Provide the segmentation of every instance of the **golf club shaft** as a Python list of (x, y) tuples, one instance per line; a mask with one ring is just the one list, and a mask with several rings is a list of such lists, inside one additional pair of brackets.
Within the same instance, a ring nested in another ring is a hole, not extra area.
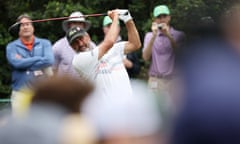
[(76, 17), (63, 17), (49, 18), (45, 19), (33, 20), (30, 22), (34, 23), (39, 22), (54, 21), (59, 20), (63, 20), (71, 18), (77, 18), (84, 17), (84, 18), (88, 17), (92, 17), (105, 16), (108, 14), (106, 13), (100, 13), (98, 14), (92, 14), (84, 15)]

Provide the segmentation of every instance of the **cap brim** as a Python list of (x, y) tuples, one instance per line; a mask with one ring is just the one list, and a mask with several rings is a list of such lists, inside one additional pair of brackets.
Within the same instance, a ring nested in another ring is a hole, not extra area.
[(111, 21), (108, 22), (103, 25), (103, 27), (104, 27), (112, 23)]
[(87, 31), (88, 31), (91, 26), (91, 23), (88, 21), (81, 21), (69, 20), (65, 20), (64, 22), (63, 20), (62, 27), (63, 29), (66, 33), (69, 29), (68, 24), (70, 22), (80, 22), (85, 23), (85, 27), (84, 30)]
[(158, 17), (160, 15), (170, 15), (170, 13), (164, 12), (158, 14), (154, 17)]
[(69, 42), (71, 45), (75, 39), (79, 37), (81, 37), (85, 35), (85, 33), (81, 33), (74, 35)]

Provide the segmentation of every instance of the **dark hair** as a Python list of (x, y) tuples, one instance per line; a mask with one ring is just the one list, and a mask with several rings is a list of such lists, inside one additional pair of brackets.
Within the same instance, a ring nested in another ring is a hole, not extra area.
[(71, 113), (80, 112), (80, 108), (83, 102), (88, 95), (92, 92), (94, 88), (93, 84), (86, 80), (81, 79), (76, 79), (64, 76), (65, 77), (52, 77), (39, 82), (35, 85), (33, 89), (34, 91), (34, 95), (32, 101), (33, 105), (35, 103), (52, 103), (61, 106), (67, 110)]
[(28, 18), (26, 19), (32, 20), (30, 16), (27, 14), (25, 13), (23, 14), (17, 17), (19, 18), (16, 19), (16, 23), (15, 23), (8, 28), (9, 33), (14, 37), (17, 37), (19, 32), (21, 23), (19, 22), (24, 18)]
[(32, 20), (31, 16), (26, 13), (23, 14), (22, 13), (19, 17), (18, 15), (17, 22), (21, 21), (21, 19), (26, 18), (30, 20)]

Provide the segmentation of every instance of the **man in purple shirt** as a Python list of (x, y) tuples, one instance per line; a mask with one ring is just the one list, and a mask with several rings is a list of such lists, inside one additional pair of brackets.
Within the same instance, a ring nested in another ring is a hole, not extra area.
[(171, 80), (173, 76), (174, 62), (174, 53), (177, 47), (179, 47), (181, 42), (183, 42), (184, 37), (184, 33), (176, 30), (172, 27), (170, 26), (170, 22), (171, 18), (169, 8), (165, 5), (160, 5), (155, 7), (153, 13), (154, 19), (152, 23), (152, 32), (150, 32), (146, 33), (144, 40), (144, 46), (142, 56), (145, 61), (146, 61), (150, 60), (151, 62), (149, 72), (149, 78), (148, 82), (151, 89), (156, 91), (157, 92), (165, 92), (169, 93), (169, 89), (170, 81)]

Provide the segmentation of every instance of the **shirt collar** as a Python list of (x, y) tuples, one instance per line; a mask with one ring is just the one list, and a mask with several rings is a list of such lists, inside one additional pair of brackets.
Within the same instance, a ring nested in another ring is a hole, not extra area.
[(25, 39), (20, 38), (21, 42), (25, 45), (33, 45), (35, 37), (34, 39), (34, 36), (32, 36), (30, 41), (26, 41)]

